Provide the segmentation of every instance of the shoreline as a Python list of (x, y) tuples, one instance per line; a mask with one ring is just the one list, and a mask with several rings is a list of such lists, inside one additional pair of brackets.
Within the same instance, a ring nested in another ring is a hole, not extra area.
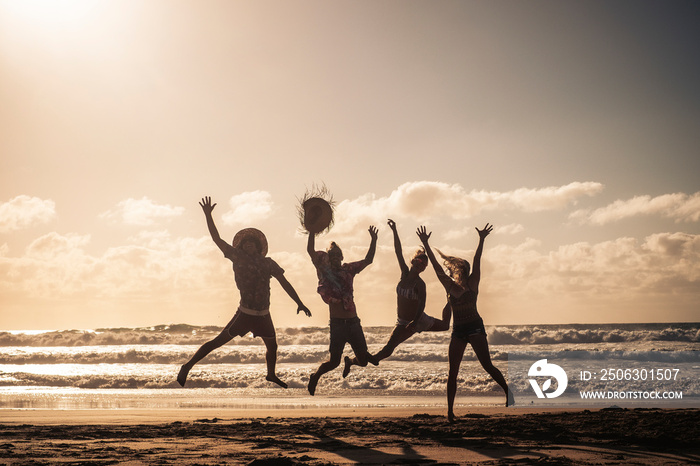
[(209, 464), (213, 463), (314, 465), (343, 464), (436, 464), (516, 463), (597, 464), (684, 464), (700, 461), (699, 409), (623, 408), (598, 409), (474, 407), (458, 409), (458, 422), (448, 423), (442, 407), (422, 409), (388, 407), (390, 408), (349, 408), (295, 410), (145, 409), (105, 410), (0, 410), (0, 464), (24, 464), (74, 462), (114, 464)]

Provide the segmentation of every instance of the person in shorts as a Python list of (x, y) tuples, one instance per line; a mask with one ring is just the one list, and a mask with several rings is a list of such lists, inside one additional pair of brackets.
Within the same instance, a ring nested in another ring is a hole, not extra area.
[(372, 263), (375, 254), (378, 235), (378, 231), (374, 226), (370, 226), (368, 230), (371, 238), (369, 249), (364, 259), (356, 262), (343, 263), (342, 249), (333, 241), (327, 251), (315, 251), (315, 235), (310, 233), (307, 247), (307, 251), (317, 271), (318, 281), (317, 291), (325, 303), (329, 305), (330, 323), (330, 329), (329, 360), (321, 364), (315, 373), (310, 376), (307, 389), (311, 395), (315, 394), (316, 387), (321, 376), (339, 366), (346, 343), (350, 343), (355, 355), (353, 362), (360, 366), (366, 366), (368, 362), (376, 363), (368, 351), (364, 334), (354, 301), (354, 291), (353, 287), (354, 277)]
[(276, 376), (277, 344), (275, 329), (269, 312), (270, 302), (270, 280), (273, 276), (297, 305), (297, 313), (303, 311), (307, 316), (311, 316), (310, 310), (303, 304), (295, 290), (284, 276), (284, 270), (272, 259), (266, 256), (268, 247), (264, 233), (254, 228), (247, 228), (238, 232), (230, 245), (221, 238), (213, 221), (212, 212), (216, 204), (212, 205), (210, 197), (204, 197), (200, 203), (205, 215), (210, 234), (214, 242), (228, 259), (232, 262), (235, 281), (240, 293), (240, 304), (234, 316), (217, 337), (205, 343), (199, 348), (188, 362), (182, 365), (176, 380), (183, 388), (188, 375), (193, 366), (214, 350), (224, 345), (237, 336), (243, 336), (249, 332), (262, 339), (266, 347), (267, 380), (287, 389), (287, 384)]
[[(389, 219), (388, 224), (393, 233), (395, 253), (400, 267), (401, 276), (396, 288), (397, 298), (397, 322), (387, 343), (374, 357), (378, 363), (391, 355), (397, 346), (415, 334), (425, 331), (435, 332), (449, 330), (451, 311), (449, 303), (443, 308), (442, 319), (437, 319), (424, 313), (426, 302), (426, 285), (419, 275), (426, 269), (429, 260), (423, 249), (418, 249), (411, 259), (409, 268), (404, 259), (400, 240), (394, 220)], [(346, 377), (355, 361), (346, 356), (344, 360), (345, 365), (342, 377)]]
[(428, 243), (430, 235), (424, 226), (419, 227), (417, 233), (424, 246), (427, 255), (447, 293), (449, 304), (452, 308), (453, 320), (453, 329), (448, 353), (449, 369), (447, 387), (448, 409), (448, 420), (452, 423), (455, 419), (453, 407), (456, 393), (457, 377), (461, 363), (467, 344), (471, 345), (478, 359), (482, 366), (504, 391), (506, 396), (506, 406), (513, 405), (513, 398), (503, 375), (492, 363), (490, 356), (486, 332), (483, 321), (478, 312), (476, 306), (480, 276), (480, 264), (485, 237), (494, 229), (487, 223), (483, 230), (476, 229), (479, 235), (479, 242), (473, 261), (473, 267), (470, 274), (470, 263), (463, 259), (444, 255), (438, 250), (449, 273), (449, 277), (442, 269)]

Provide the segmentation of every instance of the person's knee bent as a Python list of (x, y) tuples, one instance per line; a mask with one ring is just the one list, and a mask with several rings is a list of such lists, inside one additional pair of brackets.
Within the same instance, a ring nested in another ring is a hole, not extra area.
[(355, 360), (355, 364), (361, 367), (363, 367), (367, 366), (368, 362), (368, 356), (369, 355), (366, 354), (362, 355), (356, 355)]

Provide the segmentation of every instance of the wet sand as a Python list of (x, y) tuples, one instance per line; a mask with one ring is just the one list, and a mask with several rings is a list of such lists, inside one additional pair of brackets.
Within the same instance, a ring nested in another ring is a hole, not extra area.
[(257, 465), (406, 464), (684, 464), (700, 462), (700, 409), (607, 409), (595, 410), (472, 408), (460, 410), (458, 422), (448, 423), (441, 409), (373, 408), (331, 410), (226, 410), (192, 409), (152, 410), (0, 410), (0, 464), (252, 464)]

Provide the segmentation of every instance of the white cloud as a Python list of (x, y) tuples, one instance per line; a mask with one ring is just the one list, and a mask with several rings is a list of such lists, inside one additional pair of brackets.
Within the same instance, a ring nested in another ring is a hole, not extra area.
[(54, 201), (50, 200), (43, 200), (39, 198), (25, 195), (20, 195), (7, 202), (0, 204), (0, 233), (5, 233), (26, 228), (36, 224), (41, 224), (46, 223), (54, 219), (56, 215)]
[(52, 299), (58, 297), (80, 296), (90, 299), (110, 298), (125, 299), (145, 298), (150, 301), (167, 300), (185, 290), (202, 290), (214, 294), (230, 289), (225, 261), (217, 260), (216, 248), (208, 237), (171, 239), (166, 232), (157, 233), (160, 242), (149, 236), (137, 237), (132, 244), (109, 248), (100, 255), (91, 255), (84, 247), (90, 243), (90, 235), (63, 235), (53, 232), (35, 239), (27, 248), (24, 255), (17, 257), (0, 256), (0, 292), (23, 291), (27, 297), (42, 297)]
[(680, 193), (667, 194), (655, 197), (647, 196), (637, 196), (627, 200), (618, 200), (604, 207), (593, 210), (579, 210), (571, 214), (570, 218), (581, 222), (602, 225), (626, 218), (643, 215), (660, 215), (677, 221), (696, 222), (700, 220), (700, 191), (691, 195)]
[(402, 184), (387, 197), (377, 197), (373, 194), (366, 194), (353, 200), (344, 200), (337, 204), (333, 234), (349, 235), (370, 224), (383, 224), (387, 218), (403, 219), (408, 218), (422, 223), (430, 219), (445, 217), (455, 220), (469, 219), (485, 211), (510, 210), (515, 209), (527, 212), (538, 212), (548, 210), (558, 210), (575, 203), (583, 196), (592, 196), (603, 190), (603, 185), (595, 182), (573, 182), (566, 185), (540, 188), (521, 188), (505, 192), (491, 191), (466, 191), (461, 185), (430, 181), (419, 181)]
[(90, 239), (90, 235), (79, 235), (71, 234), (63, 236), (55, 232), (50, 233), (42, 236), (32, 242), (27, 248), (27, 257), (37, 259), (49, 259), (72, 254), (83, 246), (89, 243)]
[(160, 205), (145, 197), (141, 199), (136, 199), (130, 198), (120, 202), (115, 209), (100, 214), (100, 218), (106, 218), (112, 220), (120, 220), (126, 224), (130, 225), (145, 226), (153, 225), (156, 219), (167, 219), (182, 215), (184, 211), (184, 207), (175, 207), (168, 205)]
[(603, 299), (613, 302), (618, 298), (654, 294), (676, 293), (683, 291), (696, 294), (700, 277), (700, 235), (680, 233), (659, 233), (647, 237), (642, 241), (627, 237), (593, 244), (585, 242), (563, 245), (549, 252), (541, 253), (537, 251), (538, 243), (528, 242), (516, 247), (500, 245), (484, 252), (484, 260), (493, 270), (493, 277), (488, 280), (490, 287), (500, 293), (522, 294), (534, 290), (553, 296), (586, 296), (593, 301)]
[(270, 217), (273, 211), (274, 205), (271, 194), (267, 191), (259, 191), (246, 192), (233, 196), (228, 203), (232, 209), (222, 215), (223, 222), (228, 225), (248, 225)]

